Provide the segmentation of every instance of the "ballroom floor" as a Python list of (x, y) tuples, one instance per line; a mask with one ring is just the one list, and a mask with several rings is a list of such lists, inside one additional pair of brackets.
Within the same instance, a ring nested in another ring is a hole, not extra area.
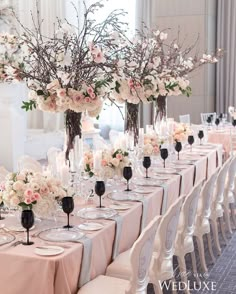
[[(209, 271), (209, 275), (206, 280), (209, 286), (211, 282), (216, 282), (216, 290), (214, 291), (203, 289), (206, 286), (202, 285), (202, 290), (198, 291), (193, 291), (190, 293), (209, 294), (236, 294), (236, 232), (235, 230), (231, 238), (230, 238), (228, 234), (228, 244), (226, 247), (220, 235), (220, 242), (222, 250), (222, 253), (218, 258), (215, 250), (214, 249), (215, 257), (217, 257), (216, 263), (212, 266), (210, 257), (207, 251), (206, 256), (206, 260), (208, 267)], [(186, 259), (187, 267), (187, 271), (191, 269), (191, 258), (187, 254)], [(152, 285), (149, 285), (148, 290), (148, 294), (154, 294)], [(174, 257), (174, 265), (178, 276), (178, 266), (177, 261)], [(197, 265), (200, 273), (200, 264), (197, 252)], [(168, 294), (173, 292), (169, 291), (163, 291), (164, 294)], [(195, 278), (190, 277), (191, 285), (194, 279)], [(205, 247), (207, 249), (207, 243), (204, 239)], [(183, 291), (179, 291), (178, 293), (183, 293)], [(178, 281), (178, 277), (176, 280)]]

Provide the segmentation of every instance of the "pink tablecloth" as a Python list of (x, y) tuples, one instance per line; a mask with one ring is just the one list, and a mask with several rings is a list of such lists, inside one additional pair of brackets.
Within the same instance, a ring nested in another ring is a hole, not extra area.
[(215, 130), (209, 131), (208, 134), (208, 142), (216, 144), (222, 144), (225, 152), (226, 157), (228, 158), (229, 155), (231, 150), (231, 144), (230, 129), (228, 128), (224, 128), (226, 129)]
[[(64, 253), (58, 256), (44, 257), (35, 255), (34, 248), (38, 245), (44, 244), (39, 238), (34, 238), (35, 245), (27, 246), (20, 245), (16, 247), (11, 247), (7, 245), (0, 247), (0, 259), (1, 263), (0, 270), (0, 293), (9, 294), (37, 294), (74, 294), (77, 292), (78, 280), (81, 268), (81, 262), (83, 251), (83, 244), (66, 243), (70, 248), (66, 248)], [(86, 234), (88, 238), (91, 238), (92, 242), (91, 279), (92, 279), (100, 274), (104, 274), (107, 266), (111, 262), (112, 252), (112, 248), (115, 237), (115, 222), (111, 220), (101, 220), (105, 227), (101, 230), (93, 233)], [(131, 207), (129, 210), (119, 213), (123, 218), (123, 222), (119, 248), (120, 253), (130, 248), (140, 233), (140, 226), (142, 214), (142, 202), (130, 202)], [(167, 190), (166, 195), (167, 199), (163, 199), (163, 188), (159, 187), (153, 188), (153, 193), (143, 195), (147, 200), (148, 206), (147, 223), (156, 215), (160, 214), (164, 200), (167, 208), (176, 200), (179, 195), (180, 175), (175, 174), (166, 182)], [(205, 179), (207, 174), (210, 175), (216, 167), (217, 150), (217, 148), (206, 150), (206, 157), (202, 157), (195, 163), (195, 181)], [(182, 193), (189, 193), (193, 186), (194, 174), (194, 166), (190, 165), (181, 172), (183, 186)], [(72, 224), (77, 225), (83, 221), (75, 216), (71, 217)], [(66, 221), (64, 217), (60, 217), (60, 222), (65, 223)], [(6, 225), (10, 221), (10, 217), (4, 221)], [(108, 198), (104, 204), (109, 205), (110, 201)], [(21, 238), (23, 234), (20, 234), (16, 237)], [(36, 227), (36, 230), (40, 229)]]

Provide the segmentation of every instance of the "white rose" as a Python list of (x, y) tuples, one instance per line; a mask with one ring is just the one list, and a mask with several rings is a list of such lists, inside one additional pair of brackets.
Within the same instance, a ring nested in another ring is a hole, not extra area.
[(21, 181), (17, 181), (13, 184), (13, 188), (15, 191), (22, 190), (24, 186), (24, 183)]
[(111, 163), (113, 166), (118, 167), (120, 162), (119, 159), (115, 158), (112, 158)]

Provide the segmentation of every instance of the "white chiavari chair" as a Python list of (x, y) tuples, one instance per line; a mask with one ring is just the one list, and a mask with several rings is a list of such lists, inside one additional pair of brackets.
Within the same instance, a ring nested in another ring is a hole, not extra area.
[(105, 276), (101, 275), (86, 284), (79, 290), (78, 294), (95, 294), (99, 293), (128, 294), (147, 294), (148, 276), (148, 272), (152, 256), (153, 249), (156, 233), (161, 217), (157, 215), (149, 224), (143, 231), (130, 250), (126, 252), (126, 261), (129, 265), (130, 272), (129, 273), (128, 279), (124, 279), (117, 277)]
[(179, 119), (180, 123), (189, 124), (189, 126), (191, 122), (190, 119), (190, 114), (186, 114), (184, 115), (179, 115)]
[(216, 112), (212, 112), (214, 113), (201, 113), (201, 122), (203, 125), (207, 124), (207, 118), (212, 115), (212, 119), (213, 117), (212, 121), (214, 124), (216, 117)]
[(195, 225), (193, 234), (196, 238), (200, 260), (201, 265), (203, 273), (208, 271), (206, 264), (205, 257), (205, 252), (204, 248), (203, 237), (206, 233), (207, 236), (209, 252), (214, 263), (215, 259), (212, 248), (211, 236), (210, 232), (211, 232), (209, 217), (210, 219), (211, 209), (211, 204), (215, 186), (216, 180), (219, 170), (219, 167), (204, 184), (201, 190), (198, 206), (197, 210), (197, 214), (195, 220)]
[[(196, 260), (194, 248), (193, 236), (195, 224), (195, 220), (200, 192), (202, 185), (202, 181), (196, 185), (186, 197), (183, 204), (181, 211), (180, 216), (175, 243), (175, 251), (174, 255), (178, 257), (177, 258), (181, 273), (186, 273), (185, 255), (191, 252), (191, 256), (194, 276), (195, 276), (198, 282), (200, 282), (197, 272)], [(183, 282), (187, 283), (187, 275), (183, 275), (181, 278)]]

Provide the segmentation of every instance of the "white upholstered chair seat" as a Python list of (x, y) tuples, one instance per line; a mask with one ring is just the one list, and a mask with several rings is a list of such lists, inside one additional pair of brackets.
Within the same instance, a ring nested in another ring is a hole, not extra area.
[(129, 280), (131, 275), (132, 270), (130, 260), (129, 258), (130, 250), (128, 250), (117, 256), (117, 257), (114, 262), (113, 262), (108, 266), (106, 271), (106, 275), (118, 278), (123, 279)]
[(229, 191), (228, 194), (228, 203), (234, 203), (235, 202), (234, 193), (231, 191)]
[(128, 289), (130, 284), (129, 281), (124, 280), (116, 278), (101, 275), (96, 278), (83, 286), (83, 287), (79, 289), (78, 294), (99, 294), (97, 293), (106, 294), (124, 294), (129, 293)]
[[(151, 267), (151, 270), (154, 266), (158, 267), (158, 279), (161, 281), (172, 279), (174, 275), (173, 264), (173, 256), (170, 258), (163, 259), (161, 263), (159, 259), (159, 254), (156, 252), (153, 253), (150, 269)], [(152, 269), (150, 272), (150, 276), (154, 279), (153, 273)]]

